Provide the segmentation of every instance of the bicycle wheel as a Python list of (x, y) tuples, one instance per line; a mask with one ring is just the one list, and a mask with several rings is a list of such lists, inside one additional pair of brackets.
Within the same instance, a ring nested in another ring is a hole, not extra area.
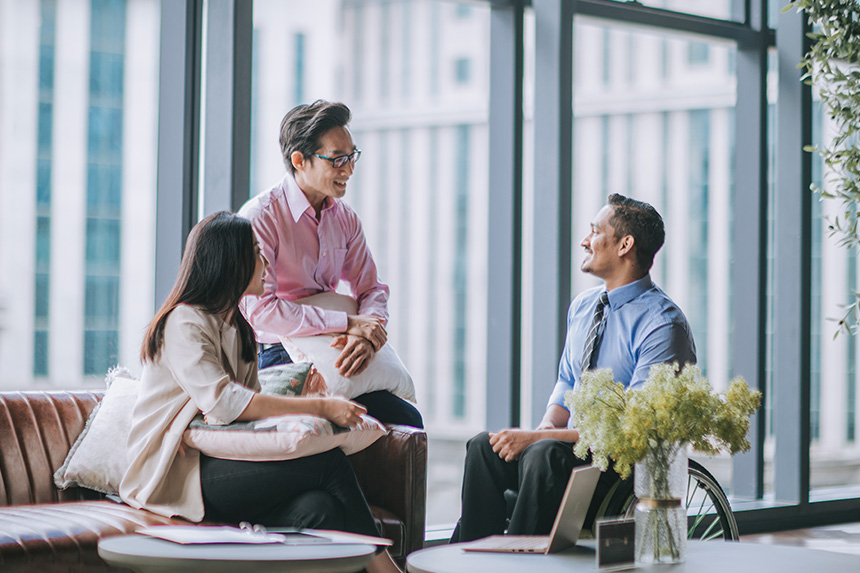
[(686, 504), (688, 519), (688, 538), (705, 540), (718, 539), (737, 541), (739, 537), (737, 523), (727, 498), (720, 485), (705, 468), (693, 460), (689, 460)]
[[(729, 541), (737, 541), (739, 537), (737, 524), (726, 496), (719, 484), (705, 468), (697, 462), (688, 460), (688, 481), (685, 502), (688, 518), (688, 539), (709, 540), (719, 539)], [(633, 491), (633, 476), (626, 480), (617, 480), (597, 512), (599, 517), (623, 516), (629, 518), (633, 517), (637, 499)]]

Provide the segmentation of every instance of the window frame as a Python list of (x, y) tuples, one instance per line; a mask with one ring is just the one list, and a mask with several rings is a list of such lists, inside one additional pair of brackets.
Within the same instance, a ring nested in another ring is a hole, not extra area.
[[(781, 286), (773, 311), (782, 321), (773, 338), (775, 364), (774, 417), (776, 440), (774, 498), (764, 499), (764, 412), (754, 416), (751, 433), (752, 450), (733, 459), (734, 497), (752, 500), (734, 503), (740, 531), (747, 533), (851, 520), (860, 508), (860, 498), (811, 501), (809, 455), (810, 359), (811, 159), (802, 149), (811, 132), (811, 89), (801, 82), (796, 65), (808, 47), (806, 18), (792, 11), (777, 16), (779, 35), (767, 25), (769, 0), (732, 0), (733, 22), (610, 0), (483, 0), (491, 6), (489, 127), (492, 164), (489, 175), (488, 281), (487, 376), (494, 386), (486, 393), (487, 428), (517, 425), (522, 420), (520, 375), (527, 367), (534, 379), (555, 378), (555, 365), (564, 341), (565, 311), (570, 298), (571, 190), (572, 173), (573, 22), (577, 15), (731, 41), (737, 45), (737, 78), (736, 133), (735, 170), (734, 242), (746, 246), (734, 253), (734, 265), (750, 272), (734, 273), (732, 286), (733, 372), (764, 392), (765, 386), (767, 303), (768, 194), (767, 51), (775, 48), (779, 67), (776, 160), (780, 189), (796, 191), (776, 194), (774, 281)], [(252, 21), (250, 0), (188, 0), (162, 3), (156, 271), (156, 305), (166, 297), (178, 268), (184, 238), (202, 210), (237, 209), (248, 194), (250, 143), (241, 126), (250, 126)], [(523, 22), (526, 8), (532, 9), (542, 32), (536, 39), (535, 141), (557, 141), (556, 147), (535, 153), (535, 213), (559, 213), (553, 220), (540, 220), (529, 256), (534, 257), (532, 300), (523, 301)], [(212, 57), (213, 42), (205, 42), (204, 26), (229, 36), (227, 56)], [(524, 303), (535, 309), (531, 339), (522, 340), (521, 317)], [(546, 397), (545, 388), (532, 388), (530, 418), (540, 417)], [(531, 364), (521, 364), (522, 347), (531, 345)], [(206, 181), (206, 197), (200, 198), (200, 178)], [(227, 178), (213, 169), (228, 169)]]

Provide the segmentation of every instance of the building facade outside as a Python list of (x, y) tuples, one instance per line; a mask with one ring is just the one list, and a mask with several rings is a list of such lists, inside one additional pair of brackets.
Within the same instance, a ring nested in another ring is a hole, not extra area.
[(158, 0), (60, 0), (2, 1), (0, 9), (0, 227), (0, 389), (98, 387), (108, 368), (120, 362), (136, 369), (142, 333), (153, 313), (155, 178), (160, 13)]

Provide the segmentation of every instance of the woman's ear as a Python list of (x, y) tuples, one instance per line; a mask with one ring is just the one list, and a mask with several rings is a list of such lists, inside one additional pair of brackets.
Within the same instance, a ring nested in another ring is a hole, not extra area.
[(303, 154), (299, 151), (293, 151), (290, 156), (291, 163), (296, 170), (302, 171), (304, 166), (305, 160)]

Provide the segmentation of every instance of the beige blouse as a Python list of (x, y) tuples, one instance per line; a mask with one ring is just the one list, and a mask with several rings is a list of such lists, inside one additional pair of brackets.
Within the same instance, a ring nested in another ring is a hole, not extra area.
[(136, 508), (143, 508), (165, 516), (177, 515), (196, 522), (203, 519), (204, 509), (200, 479), (199, 452), (182, 444), (182, 435), (195, 415), (201, 411), (209, 417), (222, 423), (232, 422), (242, 413), (260, 387), (257, 376), (257, 363), (245, 363), (241, 358), (241, 341), (237, 329), (218, 316), (187, 305), (180, 305), (169, 314), (165, 325), (163, 346), (156, 362), (144, 364), (138, 397), (133, 412), (128, 444), (129, 466), (120, 484), (119, 493), (124, 502)]

